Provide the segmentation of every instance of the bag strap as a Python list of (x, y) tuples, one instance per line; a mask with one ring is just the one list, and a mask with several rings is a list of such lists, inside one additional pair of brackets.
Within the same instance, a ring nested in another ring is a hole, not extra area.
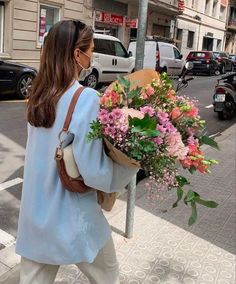
[(69, 107), (66, 117), (63, 127), (62, 131), (63, 131), (67, 132), (72, 118), (72, 115), (74, 111), (76, 104), (80, 95), (85, 88), (86, 87), (82, 87), (78, 88), (74, 94)]

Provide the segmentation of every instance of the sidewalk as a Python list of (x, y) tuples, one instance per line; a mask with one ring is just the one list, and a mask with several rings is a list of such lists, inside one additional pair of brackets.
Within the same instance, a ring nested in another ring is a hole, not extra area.
[[(189, 228), (187, 222), (191, 209), (183, 205), (171, 210), (172, 203), (176, 200), (175, 192), (168, 192), (165, 199), (155, 205), (151, 204), (142, 190), (143, 181), (139, 184), (135, 211), (134, 232), (133, 238), (129, 240), (123, 237), (126, 215), (126, 207), (125, 196), (118, 200), (113, 211), (106, 215), (113, 229), (113, 235), (120, 264), (120, 279), (122, 284), (156, 284), (160, 283), (171, 284), (206, 284), (210, 283), (221, 284), (235, 284), (236, 222), (236, 170), (236, 124), (228, 129), (216, 139), (222, 151), (218, 151), (205, 146), (207, 156), (220, 160), (220, 164), (214, 167), (210, 176), (194, 175), (190, 178), (195, 190), (206, 198), (210, 198), (218, 202), (219, 206), (215, 209), (199, 207), (198, 223)], [(14, 253), (14, 245), (8, 248), (0, 250), (0, 284), (19, 284), (19, 258)], [(82, 284), (89, 283), (74, 265), (60, 267), (55, 284)]]

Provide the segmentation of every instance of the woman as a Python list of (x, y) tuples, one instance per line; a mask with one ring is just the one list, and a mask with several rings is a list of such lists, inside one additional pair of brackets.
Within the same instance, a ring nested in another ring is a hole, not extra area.
[[(119, 283), (118, 265), (112, 240), (110, 227), (104, 216), (98, 203), (95, 191), (91, 191), (83, 194), (69, 192), (63, 188), (58, 175), (54, 158), (55, 150), (58, 145), (58, 135), (63, 125), (68, 108), (74, 93), (81, 86), (78, 81), (90, 66), (90, 61), (94, 46), (92, 29), (79, 21), (61, 21), (52, 27), (46, 38), (41, 58), (40, 70), (34, 82), (27, 107), (28, 129), (28, 136), (25, 161), (24, 180), (16, 248), (16, 252), (22, 256), (21, 263), (21, 284), (46, 284), (53, 283), (60, 264), (76, 264), (79, 268), (88, 278), (90, 283), (103, 284), (115, 284)], [(97, 140), (90, 142), (86, 142), (86, 136), (89, 131), (91, 121), (96, 119), (99, 109), (99, 98), (94, 90), (87, 88), (80, 94), (69, 128), (71, 135), (69, 143), (73, 137), (73, 153), (78, 167), (86, 185), (107, 192), (119, 191), (130, 181), (136, 170), (119, 166), (106, 156), (103, 150), (102, 141)]]

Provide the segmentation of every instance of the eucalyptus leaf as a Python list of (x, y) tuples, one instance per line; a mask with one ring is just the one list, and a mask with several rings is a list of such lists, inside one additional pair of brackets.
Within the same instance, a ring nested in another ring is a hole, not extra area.
[(178, 206), (178, 202), (182, 199), (183, 195), (183, 190), (180, 186), (178, 189), (177, 187), (177, 201), (171, 206), (174, 208)]
[(200, 204), (209, 208), (216, 208), (218, 205), (219, 204), (214, 201), (210, 201), (204, 200), (199, 197), (197, 197), (196, 196), (195, 201)]
[(186, 201), (188, 202), (194, 200), (195, 196), (195, 192), (191, 190), (189, 190), (187, 194), (187, 200)]
[(185, 185), (190, 184), (190, 183), (185, 177), (181, 176), (176, 176), (176, 178), (180, 187), (183, 187)]
[(208, 145), (214, 148), (219, 150), (219, 147), (216, 141), (215, 141), (211, 138), (207, 136), (201, 136), (200, 138), (200, 142), (204, 144)]
[(188, 224), (190, 226), (194, 224), (196, 222), (197, 218), (197, 210), (196, 203), (193, 201), (191, 201), (192, 213), (189, 219)]

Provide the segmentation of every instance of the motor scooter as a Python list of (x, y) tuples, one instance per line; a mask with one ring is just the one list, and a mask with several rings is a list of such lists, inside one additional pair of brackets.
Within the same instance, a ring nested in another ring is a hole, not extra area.
[(213, 97), (213, 101), (214, 111), (218, 113), (218, 118), (221, 120), (231, 119), (234, 117), (236, 109), (236, 72), (232, 72), (223, 76), (219, 79), (218, 78), (217, 83)]

